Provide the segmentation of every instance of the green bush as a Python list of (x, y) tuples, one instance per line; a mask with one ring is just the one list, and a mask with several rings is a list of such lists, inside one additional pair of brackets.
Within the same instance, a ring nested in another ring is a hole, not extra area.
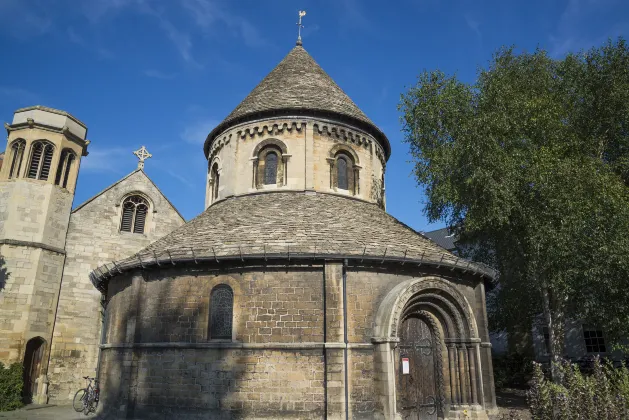
[(15, 363), (6, 368), (0, 361), (0, 412), (14, 410), (20, 408), (23, 404), (22, 400), (23, 380), (23, 366), (19, 363)]
[(533, 369), (533, 375), (531, 388), (527, 395), (527, 400), (534, 420), (564, 420), (581, 419), (585, 420), (614, 419), (620, 420), (629, 418), (629, 371), (625, 366), (616, 369), (610, 364), (602, 365), (598, 357), (594, 362), (592, 374), (586, 375), (581, 372), (578, 366), (565, 361), (558, 366), (559, 382), (555, 383), (545, 376), (540, 365), (535, 363)]

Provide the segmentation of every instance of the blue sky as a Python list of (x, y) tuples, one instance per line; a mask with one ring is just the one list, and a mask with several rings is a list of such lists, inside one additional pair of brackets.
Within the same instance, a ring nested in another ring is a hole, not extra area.
[(297, 10), (305, 9), (304, 47), (359, 106), (388, 136), (394, 150), (387, 169), (387, 211), (419, 231), (442, 227), (441, 222), (429, 225), (422, 212), (424, 197), (412, 176), (407, 147), (402, 141), (397, 105), (400, 95), (422, 69), (439, 69), (472, 83), (478, 66), (486, 66), (494, 51), (505, 44), (529, 51), (540, 45), (555, 56), (600, 44), (608, 37), (629, 35), (629, 3), (625, 0), (514, 1), (430, 0), (363, 1), (355, 0), (228, 0), (0, 0), (0, 48), (3, 58), (0, 70), (0, 118), (9, 123), (16, 108), (37, 104), (67, 110), (89, 126), (90, 154), (83, 161), (75, 201), (75, 206), (135, 169), (137, 161), (131, 152), (144, 144), (155, 157), (147, 161), (146, 172), (188, 220), (203, 211), (206, 162), (201, 147), (207, 135), (295, 45)]

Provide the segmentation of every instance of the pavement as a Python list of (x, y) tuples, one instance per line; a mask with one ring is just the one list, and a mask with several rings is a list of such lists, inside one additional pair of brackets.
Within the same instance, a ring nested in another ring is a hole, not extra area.
[(36, 405), (32, 404), (18, 410), (7, 412), (0, 412), (0, 419), (31, 420), (93, 420), (97, 417), (93, 414), (86, 416), (81, 413), (77, 413), (70, 405)]

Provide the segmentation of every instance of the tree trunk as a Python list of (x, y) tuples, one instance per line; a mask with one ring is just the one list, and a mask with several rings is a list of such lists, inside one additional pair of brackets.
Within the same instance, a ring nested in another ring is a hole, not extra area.
[(558, 369), (561, 357), (563, 353), (564, 341), (564, 325), (565, 321), (563, 315), (563, 311), (557, 307), (555, 298), (553, 299), (552, 293), (546, 284), (542, 289), (543, 307), (544, 317), (549, 336), (549, 349), (551, 364), (551, 379), (557, 384), (560, 380), (559, 369)]

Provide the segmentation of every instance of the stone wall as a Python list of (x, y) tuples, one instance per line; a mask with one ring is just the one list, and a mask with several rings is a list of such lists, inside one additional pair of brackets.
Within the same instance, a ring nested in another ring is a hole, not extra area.
[(65, 257), (64, 253), (65, 237), (73, 195), (66, 191), (43, 181), (27, 179), (18, 179), (0, 182), (0, 255), (4, 260), (4, 273), (2, 277), (0, 297), (0, 361), (7, 363), (22, 361), (25, 344), (30, 339), (38, 336), (50, 343), (62, 271)]
[[(359, 173), (359, 180), (356, 197), (367, 201), (384, 203), (383, 181), (385, 163), (383, 149), (373, 137), (355, 128), (341, 124), (331, 124), (308, 118), (299, 119), (280, 119), (254, 123), (241, 124), (231, 128), (216, 138), (210, 150), (208, 168), (212, 168), (214, 164), (218, 163), (220, 178), (218, 199), (272, 189), (297, 190), (313, 190), (348, 195), (347, 191), (336, 189), (330, 185), (330, 153), (336, 147), (342, 146), (353, 151), (358, 159)], [(278, 186), (255, 185), (256, 147), (275, 138), (287, 146), (284, 158), (286, 170), (285, 182)], [(208, 184), (206, 206), (212, 203), (210, 188), (210, 177), (208, 169)]]
[[(100, 293), (92, 285), (88, 276), (91, 271), (104, 263), (119, 260), (135, 253), (185, 222), (143, 171), (136, 171), (112, 186), (72, 212), (69, 225), (66, 249), (67, 254), (63, 277), (49, 369), (49, 396), (52, 401), (67, 401), (84, 382), (83, 376), (95, 376), (102, 320), (101, 313)], [(149, 199), (151, 206), (144, 235), (119, 231), (121, 203), (125, 196), (136, 191)]]
[[(347, 275), (347, 294), (344, 290), (342, 263), (330, 261), (324, 264), (247, 267), (227, 267), (217, 270), (198, 265), (182, 266), (163, 266), (156, 270), (141, 270), (113, 277), (109, 282), (105, 341), (101, 371), (103, 382), (103, 407), (125, 416), (190, 414), (203, 418), (318, 418), (341, 419), (345, 417), (345, 391), (347, 378), (348, 412), (351, 419), (383, 418), (384, 412), (381, 384), (385, 369), (376, 354), (377, 348), (372, 342), (378, 309), (386, 295), (399, 284), (426, 274), (414, 269), (392, 273), (389, 268), (349, 268)], [(208, 327), (211, 291), (218, 284), (228, 284), (234, 292), (233, 340), (212, 340)], [(344, 300), (348, 303), (347, 346), (344, 329)]]

